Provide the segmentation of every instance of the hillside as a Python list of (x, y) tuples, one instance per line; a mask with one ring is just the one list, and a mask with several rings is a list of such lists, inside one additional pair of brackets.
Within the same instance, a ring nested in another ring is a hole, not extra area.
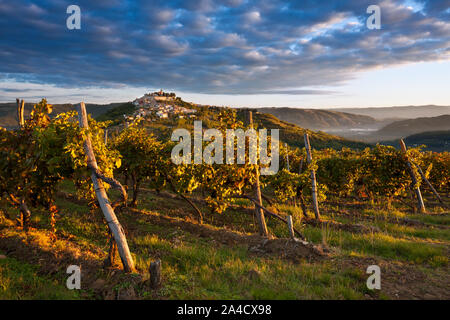
[(349, 128), (374, 126), (377, 122), (374, 118), (367, 116), (328, 110), (305, 109), (291, 108), (258, 108), (258, 112), (272, 114), (281, 120), (290, 122), (304, 128), (315, 130), (322, 130), (344, 128)]
[(305, 132), (310, 133), (311, 141), (315, 148), (320, 149), (327, 148), (340, 149), (343, 147), (362, 149), (368, 146), (366, 143), (359, 142), (347, 139), (320, 131), (314, 131), (302, 128), (294, 124), (279, 119), (273, 115), (261, 113), (256, 113), (254, 117), (255, 122), (261, 127), (269, 129), (280, 129), (280, 137), (282, 141), (287, 143), (291, 146), (300, 148), (304, 147), (304, 143), (303, 136)]
[(387, 119), (411, 119), (421, 117), (435, 117), (450, 114), (450, 106), (445, 106), (428, 105), (424, 106), (397, 106), (393, 107), (371, 108), (344, 108), (328, 109), (331, 111), (335, 111), (368, 116), (372, 117), (378, 120)]
[[(404, 139), (406, 144), (413, 147), (424, 145), (426, 146), (426, 150), (437, 152), (441, 152), (445, 151), (450, 152), (450, 131), (437, 131), (433, 132), (425, 132), (409, 136)], [(392, 141), (385, 141), (381, 143), (383, 144), (398, 147), (398, 143), (397, 139)]]
[(329, 110), (307, 109), (291, 108), (259, 108), (258, 111), (265, 114), (271, 114), (281, 120), (289, 122), (310, 130), (320, 130), (332, 135), (342, 137), (349, 140), (368, 142), (380, 141), (375, 134), (381, 128), (395, 121), (395, 119), (388, 119), (378, 120), (369, 116)]
[[(11, 128), (15, 127), (17, 124), (17, 119), (16, 114), (17, 106), (15, 102), (9, 103), (0, 103), (0, 127)], [(103, 105), (97, 104), (86, 104), (87, 111), (95, 117), (99, 116), (107, 111), (123, 104), (124, 103), (112, 103)], [(52, 115), (55, 115), (59, 113), (66, 112), (71, 110), (75, 110), (74, 104), (53, 104), (53, 111)], [(35, 103), (25, 103), (25, 117), (29, 117), (30, 112), (34, 104)]]
[[(368, 144), (347, 139), (319, 131), (314, 131), (300, 127), (295, 124), (280, 120), (274, 115), (258, 112), (254, 112), (254, 120), (256, 125), (261, 128), (274, 129), (280, 129), (280, 137), (282, 141), (287, 143), (293, 147), (304, 147), (304, 143), (303, 136), (305, 132), (309, 132), (311, 139), (311, 143), (318, 149), (329, 148), (340, 149), (343, 147), (362, 149), (368, 146)], [(173, 128), (181, 126), (188, 129), (192, 128), (193, 120), (181, 119), (172, 119), (160, 119), (145, 123), (145, 125), (149, 131), (163, 139), (170, 138)], [(200, 106), (188, 103), (181, 100), (176, 102), (181, 106), (197, 110), (198, 120), (202, 120), (204, 128), (213, 128), (219, 126), (219, 120), (218, 116), (222, 107), (216, 107)], [(131, 114), (133, 109), (131, 104), (122, 104), (97, 117), (97, 120), (105, 121), (106, 120), (112, 120), (114, 125), (120, 125), (123, 121), (123, 114)], [(246, 119), (247, 109), (237, 109), (237, 118), (245, 123)]]
[(443, 131), (450, 130), (450, 115), (444, 115), (436, 117), (422, 118), (396, 121), (382, 128), (373, 134), (379, 139), (382, 140), (388, 140), (395, 139), (412, 135), (424, 132)]

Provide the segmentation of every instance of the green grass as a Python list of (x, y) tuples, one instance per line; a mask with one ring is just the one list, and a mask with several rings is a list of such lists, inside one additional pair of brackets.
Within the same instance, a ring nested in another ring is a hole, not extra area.
[(427, 240), (431, 242), (441, 243), (450, 241), (450, 231), (446, 229), (442, 229), (429, 227), (416, 227), (395, 224), (391, 224), (383, 222), (375, 222), (372, 224), (377, 226), (386, 233), (399, 237), (417, 238)]
[[(318, 244), (325, 244), (339, 249), (345, 254), (356, 253), (361, 256), (375, 257), (417, 264), (426, 264), (436, 267), (448, 265), (447, 247), (450, 239), (450, 232), (446, 229), (431, 228), (426, 226), (416, 227), (407, 226), (391, 222), (387, 222), (385, 218), (390, 218), (395, 221), (399, 218), (403, 218), (408, 215), (397, 210), (392, 211), (368, 209), (363, 210), (364, 214), (371, 215), (376, 219), (372, 220), (357, 220), (356, 223), (368, 226), (378, 227), (382, 232), (359, 234), (327, 228), (320, 228), (303, 225), (300, 216), (300, 209), (285, 205), (276, 206), (282, 211), (293, 216), (295, 227), (303, 232), (307, 239)], [(408, 218), (435, 224), (446, 224), (448, 216), (433, 216), (415, 215)], [(322, 219), (352, 224), (356, 222), (354, 218), (343, 216), (322, 214)], [(271, 229), (277, 236), (288, 237), (288, 232), (285, 226), (278, 223)]]
[(405, 213), (400, 211), (397, 209), (393, 208), (389, 210), (382, 210), (375, 208), (371, 209), (363, 209), (361, 214), (375, 217), (386, 218), (390, 218), (394, 219), (399, 218), (403, 218), (407, 215)]
[(420, 221), (427, 223), (439, 225), (450, 225), (450, 216), (449, 214), (445, 215), (429, 215), (417, 214), (415, 215), (411, 215), (411, 218)]
[[(264, 258), (250, 255), (245, 246), (230, 247), (222, 245), (211, 246), (210, 240), (199, 238), (191, 233), (175, 229), (171, 229), (142, 222), (138, 217), (134, 222), (134, 226), (139, 225), (143, 235), (134, 237), (130, 243), (132, 250), (136, 257), (137, 266), (142, 270), (148, 270), (149, 262), (157, 257), (163, 257), (165, 282), (164, 288), (158, 294), (160, 298), (183, 299), (312, 299), (337, 298), (350, 298), (359, 299), (363, 297), (360, 285), (365, 281), (359, 281), (355, 286), (355, 281), (361, 274), (356, 270), (342, 272), (331, 265), (310, 263), (303, 261), (299, 263), (294, 263), (273, 258)], [(251, 280), (248, 273), (252, 270), (260, 272), (260, 277)], [(334, 276), (330, 279), (330, 272)]]
[[(338, 298), (362, 299), (364, 290), (362, 286), (364, 275), (356, 270), (345, 270), (344, 272), (329, 264), (312, 264), (305, 262), (297, 264), (276, 259), (266, 259), (249, 255), (247, 249), (239, 246), (231, 248), (225, 246), (213, 247), (207, 243), (188, 237), (183, 237), (183, 242), (176, 246), (171, 242), (156, 236), (147, 235), (135, 239), (132, 244), (137, 258), (137, 265), (144, 270), (148, 268), (148, 263), (155, 255), (164, 257), (164, 288), (158, 293), (161, 298), (182, 299), (315, 299)], [(250, 271), (255, 271), (260, 274), (255, 280), (250, 277)]]
[(447, 248), (442, 245), (400, 238), (384, 233), (353, 234), (348, 232), (342, 231), (329, 230), (307, 227), (303, 230), (307, 238), (316, 243), (325, 243), (334, 247), (341, 249), (348, 254), (356, 252), (361, 256), (379, 257), (387, 259), (414, 263), (419, 264), (428, 264), (434, 266), (448, 266)]
[(57, 279), (39, 275), (37, 266), (30, 265), (9, 257), (5, 259), (0, 259), (0, 300), (9, 300), (16, 299), (20, 300), (29, 299), (47, 299), (51, 300), (62, 299), (67, 300), (78, 299), (80, 298), (79, 293), (75, 290), (68, 290), (63, 284), (65, 283), (63, 278)]

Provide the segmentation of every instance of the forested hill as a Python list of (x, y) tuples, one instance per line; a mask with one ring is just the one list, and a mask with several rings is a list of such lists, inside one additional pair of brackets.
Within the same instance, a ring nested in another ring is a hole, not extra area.
[(305, 132), (309, 133), (311, 141), (315, 148), (320, 149), (329, 148), (338, 149), (342, 149), (342, 147), (346, 147), (354, 149), (362, 149), (368, 146), (366, 143), (354, 141), (320, 131), (314, 131), (302, 128), (294, 124), (279, 119), (273, 115), (262, 113), (256, 113), (254, 117), (255, 121), (258, 125), (258, 127), (269, 129), (280, 129), (280, 139), (284, 142), (288, 143), (291, 147), (304, 147), (304, 143), (303, 136)]
[(274, 115), (281, 120), (290, 122), (304, 128), (315, 130), (322, 130), (342, 128), (373, 126), (377, 121), (373, 118), (369, 116), (347, 113), (329, 110), (309, 109), (288, 108), (282, 107), (284, 108), (262, 108), (256, 109), (260, 112)]
[(413, 119), (403, 120), (394, 122), (382, 128), (375, 133), (380, 139), (387, 140), (396, 139), (424, 132), (441, 131), (445, 131), (450, 130), (450, 115), (443, 115), (436, 117), (429, 117)]
[(378, 120), (385, 119), (410, 119), (424, 117), (437, 117), (442, 115), (446, 115), (450, 114), (450, 106), (423, 105), (425, 106), (403, 106), (383, 107), (361, 108), (344, 108), (328, 109), (331, 111), (337, 111), (341, 112), (354, 114), (359, 115), (363, 115), (372, 117)]
[[(445, 151), (450, 152), (450, 130), (446, 131), (441, 131), (425, 132), (409, 136), (404, 139), (405, 143), (413, 147), (425, 145), (425, 149), (430, 151), (441, 152)], [(388, 141), (382, 142), (382, 144), (395, 146), (398, 147), (399, 141), (397, 140)]]

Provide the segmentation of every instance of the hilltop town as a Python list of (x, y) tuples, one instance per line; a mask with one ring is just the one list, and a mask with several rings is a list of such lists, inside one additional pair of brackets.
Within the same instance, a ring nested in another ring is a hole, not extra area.
[(162, 119), (167, 118), (176, 117), (180, 119), (185, 118), (195, 118), (197, 110), (185, 108), (179, 105), (181, 98), (176, 96), (174, 92), (168, 93), (161, 90), (153, 93), (147, 93), (143, 96), (134, 100), (132, 103), (136, 108), (135, 112), (130, 116), (124, 115), (125, 120), (130, 121), (135, 119), (144, 118), (152, 121), (153, 119), (158, 118)]

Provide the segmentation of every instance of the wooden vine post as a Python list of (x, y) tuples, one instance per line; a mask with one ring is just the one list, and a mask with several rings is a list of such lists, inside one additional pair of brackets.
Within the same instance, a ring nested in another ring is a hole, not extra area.
[[(235, 196), (235, 198), (242, 198), (247, 199), (254, 203), (256, 207), (260, 208), (262, 210), (268, 214), (268, 215), (273, 217), (287, 224), (288, 224), (288, 221), (282, 217), (275, 213), (260, 205), (257, 200), (249, 196), (245, 195), (241, 195), (239, 196)], [(300, 237), (301, 239), (306, 241), (306, 238), (297, 230), (292, 226), (294, 233)]]
[(108, 141), (108, 129), (104, 129), (104, 144), (107, 145)]
[[(297, 189), (297, 195), (299, 199), (301, 208), (303, 213), (304, 217), (308, 217), (306, 204), (305, 203), (303, 196), (303, 192), (300, 186), (298, 186)], [(299, 169), (299, 175), (303, 174), (302, 173), (303, 167), (303, 161), (304, 163), (303, 157), (300, 162)]]
[[(123, 229), (119, 222), (109, 201), (105, 190), (102, 181), (98, 179), (96, 172), (98, 168), (91, 141), (90, 134), (88, 133), (84, 142), (84, 147), (86, 154), (88, 167), (90, 167), (92, 172), (91, 177), (97, 198), (106, 221), (117, 245), (117, 246), (124, 270), (127, 272), (133, 272), (135, 269), (133, 259), (131, 255)], [(85, 104), (82, 101), (77, 107), (79, 119), (79, 124), (81, 128), (89, 129)]]
[(24, 107), (25, 103), (24, 100), (22, 100), (16, 99), (17, 105), (17, 115), (19, 127), (21, 128), (23, 127), (25, 123), (24, 116)]
[(290, 214), (287, 218), (287, 220), (288, 230), (291, 238), (294, 239), (295, 239), (295, 237), (293, 225), (293, 220), (291, 215)]
[[(25, 231), (28, 231), (30, 226), (31, 213), (26, 203), (24, 198), (19, 199), (21, 200), (13, 199), (15, 203), (19, 206), (19, 214), (17, 218), (18, 223), (23, 227)], [(24, 100), (19, 100), (18, 98), (16, 99), (17, 105), (17, 116), (18, 124), (19, 128), (23, 128), (25, 126), (24, 111), (24, 107), (25, 103)]]
[(288, 147), (287, 143), (285, 143), (286, 155), (286, 162), (287, 170), (290, 171), (289, 155), (288, 151)]
[[(288, 145), (289, 144), (285, 143), (286, 155), (286, 168), (289, 173), (290, 171), (290, 165), (289, 158)], [(296, 206), (296, 202), (295, 197), (289, 199), (287, 200), (292, 202), (294, 206)]]
[(417, 200), (418, 202), (418, 206), (419, 212), (424, 213), (426, 212), (425, 207), (419, 186), (417, 186), (417, 179), (414, 172), (412, 165), (408, 158), (407, 153), (407, 149), (403, 139), (400, 139), (400, 142), (401, 150), (404, 156), (412, 181), (412, 186), (416, 195)]
[[(320, 214), (318, 204), (317, 189), (317, 185), (315, 171), (312, 167), (310, 175), (311, 175), (312, 191), (312, 197), (315, 216), (316, 220), (320, 220)], [(309, 136), (306, 132), (304, 135), (305, 144), (305, 148), (307, 153), (307, 161), (310, 165), (312, 162), (312, 153), (309, 138)]]
[(427, 178), (423, 172), (421, 168), (418, 164), (414, 163), (413, 163), (416, 167), (418, 171), (421, 176), (422, 180), (425, 181), (433, 193), (436, 197), (438, 201), (442, 204), (444, 204), (443, 200), (442, 199), (439, 194), (428, 179)]
[[(255, 209), (256, 215), (258, 221), (260, 234), (262, 236), (267, 237), (269, 236), (263, 210), (261, 208), (263, 204), (262, 200), (259, 177), (260, 175), (259, 171), (259, 167), (260, 166), (256, 165), (256, 181), (254, 186), (256, 199), (259, 205), (259, 207), (255, 205)], [(253, 130), (253, 120), (252, 113), (250, 110), (248, 114), (250, 126)]]

